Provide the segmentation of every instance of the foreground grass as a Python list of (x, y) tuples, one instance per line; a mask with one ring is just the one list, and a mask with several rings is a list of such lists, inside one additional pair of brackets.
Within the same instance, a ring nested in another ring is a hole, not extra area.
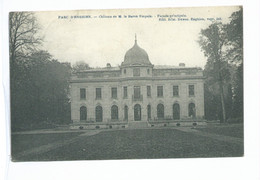
[(199, 136), (173, 129), (141, 129), (139, 130), (104, 131), (96, 135), (87, 137), (81, 137), (78, 141), (50, 151), (45, 153), (33, 155), (19, 159), (22, 161), (38, 161), (69, 160), (87, 160), (110, 159), (140, 159), (163, 158), (181, 158), (204, 157), (230, 157), (243, 156), (243, 144), (239, 145), (211, 139), (206, 137)]
[(71, 132), (69, 133), (59, 133), (53, 134), (55, 133), (49, 134), (19, 134), (11, 135), (11, 152), (12, 156), (14, 156), (19, 153), (32, 148), (37, 147), (51, 143), (58, 141), (65, 141), (68, 139), (78, 136), (82, 132)]
[(232, 124), (228, 125), (220, 125), (203, 128), (198, 128), (196, 129), (201, 131), (210, 133), (223, 135), (228, 136), (240, 138), (243, 138), (243, 124)]

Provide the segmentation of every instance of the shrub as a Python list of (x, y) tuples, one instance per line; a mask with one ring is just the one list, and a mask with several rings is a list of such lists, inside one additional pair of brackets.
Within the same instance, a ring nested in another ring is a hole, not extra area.
[(182, 124), (178, 123), (175, 125), (179, 126)]
[(79, 127), (80, 131), (81, 130), (85, 128), (82, 126)]
[(193, 126), (197, 126), (197, 123), (195, 122), (193, 122)]

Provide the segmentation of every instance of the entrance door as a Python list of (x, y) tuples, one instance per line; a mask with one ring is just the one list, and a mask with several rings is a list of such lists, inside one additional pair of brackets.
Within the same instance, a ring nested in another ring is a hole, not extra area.
[(179, 120), (180, 118), (180, 108), (179, 104), (175, 103), (173, 106), (173, 119), (175, 120)]
[(138, 104), (137, 103), (134, 107), (134, 120), (137, 121), (141, 121), (141, 106)]
[(97, 106), (96, 109), (96, 122), (102, 122), (103, 118), (103, 111), (101, 106)]
[(161, 120), (165, 119), (164, 118), (164, 105), (162, 104), (158, 104), (157, 107), (157, 118)]
[(196, 113), (195, 104), (194, 103), (190, 103), (189, 106), (189, 110), (188, 108), (189, 112), (189, 117), (194, 118), (196, 117)]

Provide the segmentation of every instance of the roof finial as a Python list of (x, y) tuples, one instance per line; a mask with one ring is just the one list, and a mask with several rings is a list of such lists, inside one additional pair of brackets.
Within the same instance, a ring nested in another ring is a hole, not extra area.
[(135, 32), (135, 44), (137, 44), (137, 37)]

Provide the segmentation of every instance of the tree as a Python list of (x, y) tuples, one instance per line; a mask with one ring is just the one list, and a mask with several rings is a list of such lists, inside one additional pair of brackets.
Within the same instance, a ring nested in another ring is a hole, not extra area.
[(243, 118), (243, 63), (241, 63), (237, 69), (236, 74), (236, 80), (234, 86), (234, 94), (233, 117), (238, 118)]
[[(206, 77), (205, 82), (204, 89), (205, 89), (204, 93), (205, 99), (205, 116), (206, 118), (211, 120), (215, 119), (219, 119), (223, 121), (222, 105), (221, 103), (220, 88), (218, 80), (218, 73), (217, 69), (212, 61), (208, 61), (205, 66), (204, 71), (204, 76)], [(231, 79), (230, 69), (231, 69), (230, 65), (226, 62), (225, 61), (221, 62), (222, 71), (223, 83), (223, 92), (225, 101), (226, 113), (226, 118), (229, 118), (231, 113), (232, 105), (232, 94), (230, 81)]]
[[(205, 83), (205, 114), (209, 119), (219, 118), (224, 121), (229, 118), (234, 117), (243, 117), (243, 11), (241, 7), (239, 10), (233, 13), (230, 17), (230, 22), (226, 24), (216, 23), (211, 24), (208, 28), (201, 30), (200, 38), (199, 42), (203, 52), (207, 58), (207, 63), (204, 70), (204, 74), (206, 78)], [(221, 107), (221, 111), (218, 109), (219, 105)], [(219, 115), (220, 111), (222, 116)]]
[(227, 57), (231, 63), (240, 64), (243, 62), (243, 9), (241, 8), (237, 11), (233, 13), (232, 14), (230, 18), (231, 20), (225, 27), (227, 42), (226, 40), (227, 50)]
[(223, 27), (222, 23), (212, 23), (208, 28), (204, 29), (201, 30), (200, 36), (199, 43), (205, 56), (208, 58), (208, 62), (209, 64), (212, 68), (212, 73), (217, 76), (215, 76), (216, 78), (216, 82), (218, 82), (219, 92), (221, 101), (222, 111), (223, 121), (226, 121), (226, 110), (225, 106), (224, 89), (224, 84), (225, 76), (224, 72), (226, 68), (225, 69), (224, 50), (224, 46), (226, 38), (225, 37), (225, 32), (223, 31)]
[(230, 18), (232, 20), (225, 27), (227, 34), (227, 41), (226, 45), (228, 46), (227, 50), (227, 54), (226, 56), (230, 63), (235, 64), (236, 66), (232, 80), (233, 87), (234, 91), (233, 100), (233, 117), (239, 118), (243, 118), (243, 10), (241, 6), (240, 9), (232, 14)]
[(38, 34), (39, 29), (40, 29), (36, 19), (33, 12), (10, 12), (9, 17), (9, 42), (10, 62), (12, 65), (15, 60), (17, 56), (23, 56), (35, 50), (37, 46), (41, 44), (42, 40), (42, 39)]
[(91, 69), (88, 64), (83, 61), (77, 61), (72, 67), (72, 71), (74, 72), (83, 71), (89, 69)]
[(39, 31), (40, 29), (34, 14), (30, 12), (13, 12), (9, 14), (9, 30), (10, 64), (11, 108), (11, 126), (12, 130), (19, 129), (24, 129), (40, 127), (45, 123), (65, 123), (70, 122), (70, 106), (68, 94), (69, 94), (69, 82), (71, 71), (71, 67), (69, 63), (61, 63), (54, 59), (47, 51), (39, 50), (39, 48), (43, 40), (39, 35)]
[(38, 51), (25, 58), (19, 66), (19, 70), (17, 78), (11, 90), (12, 98), (11, 113), (12, 117), (12, 129), (29, 128), (34, 128), (42, 126), (44, 123), (55, 124), (62, 124), (70, 122), (70, 106), (68, 94), (69, 94), (69, 83), (71, 68), (69, 63), (61, 63), (54, 59), (52, 57), (47, 51)]
[[(29, 12), (9, 12), (9, 49), (10, 71), (10, 75), (11, 113), (11, 117), (12, 127), (15, 119), (17, 124), (21, 124), (23, 120), (22, 117), (29, 113), (27, 105), (29, 100), (30, 94), (28, 94), (30, 87), (30, 80), (29, 82), (30, 77), (28, 73), (29, 67), (27, 62), (27, 58), (31, 53), (35, 51), (40, 44), (41, 44), (42, 40), (38, 34), (39, 29), (40, 29), (36, 19), (33, 13)], [(27, 89), (25, 91), (24, 89), (27, 85)]]

